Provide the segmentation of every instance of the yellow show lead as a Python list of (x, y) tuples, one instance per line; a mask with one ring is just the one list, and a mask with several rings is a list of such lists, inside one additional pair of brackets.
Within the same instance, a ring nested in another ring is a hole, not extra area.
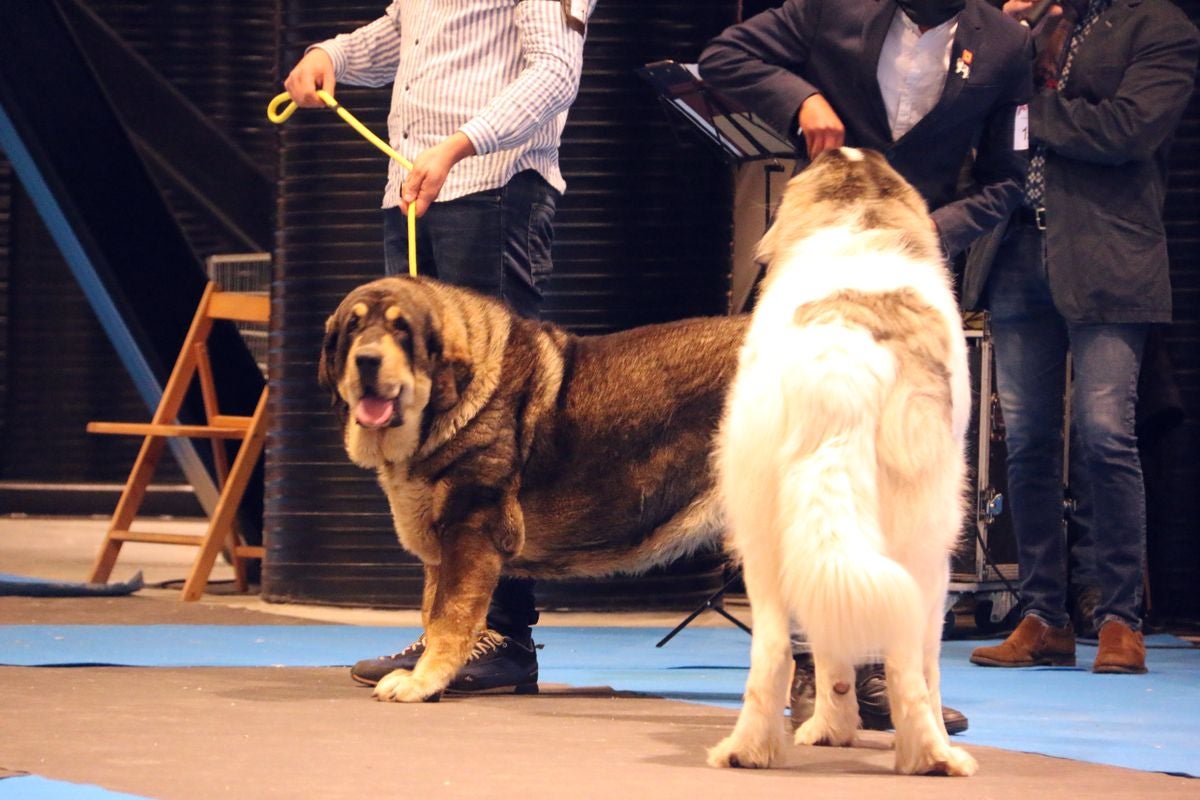
[[(361, 135), (383, 152), (409, 170), (413, 170), (413, 164), (371, 131), (355, 117), (330, 94), (321, 88), (315, 92), (321, 100)], [(267, 117), (272, 123), (281, 124), (290, 118), (298, 107), (287, 92), (283, 92), (272, 99), (267, 108)], [(409, 204), (407, 215), (407, 228), (409, 267), (409, 274), (415, 277), (417, 273), (415, 204)], [(279, 108), (285, 102), (289, 103), (281, 112)]]

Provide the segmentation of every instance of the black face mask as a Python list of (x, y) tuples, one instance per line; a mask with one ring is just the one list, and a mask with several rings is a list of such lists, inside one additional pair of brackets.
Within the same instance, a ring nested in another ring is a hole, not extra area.
[(1067, 0), (1064, 2), (1060, 3), (1068, 17), (1076, 21), (1082, 19), (1086, 12), (1089, 5), (1089, 0)]
[(912, 21), (920, 26), (928, 28), (935, 27), (945, 22), (962, 10), (965, 5), (965, 0), (896, 0), (897, 4)]

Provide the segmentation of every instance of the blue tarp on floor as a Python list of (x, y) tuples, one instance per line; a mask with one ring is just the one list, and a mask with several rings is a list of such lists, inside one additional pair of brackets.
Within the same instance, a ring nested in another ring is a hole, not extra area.
[(29, 775), (22, 775), (0, 779), (0, 800), (88, 800), (147, 800), (142, 796), (112, 791), (99, 786), (47, 779), (39, 776)]

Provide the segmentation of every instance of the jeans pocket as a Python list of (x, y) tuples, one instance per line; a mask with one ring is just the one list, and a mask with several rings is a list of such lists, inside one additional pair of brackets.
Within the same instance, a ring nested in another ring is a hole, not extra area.
[(553, 221), (556, 209), (552, 199), (534, 201), (531, 205), (528, 224), (526, 247), (532, 278), (537, 286), (549, 277), (553, 266), (551, 254), (554, 236)]

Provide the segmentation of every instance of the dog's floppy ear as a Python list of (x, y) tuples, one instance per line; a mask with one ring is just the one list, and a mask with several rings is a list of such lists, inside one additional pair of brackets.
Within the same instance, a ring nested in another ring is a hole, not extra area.
[(341, 340), (341, 328), (336, 311), (326, 320), (324, 338), (320, 355), (318, 370), (319, 385), (330, 393), (332, 405), (341, 417), (348, 413), (348, 407), (338, 393), (337, 386), (342, 368), (342, 356), (340, 352)]
[(445, 412), (457, 405), (462, 393), (473, 376), (465, 330), (452, 315), (447, 315), (447, 320), (442, 320), (430, 309), (426, 318), (426, 348), (430, 363), (431, 388), (429, 405), (435, 413)]

